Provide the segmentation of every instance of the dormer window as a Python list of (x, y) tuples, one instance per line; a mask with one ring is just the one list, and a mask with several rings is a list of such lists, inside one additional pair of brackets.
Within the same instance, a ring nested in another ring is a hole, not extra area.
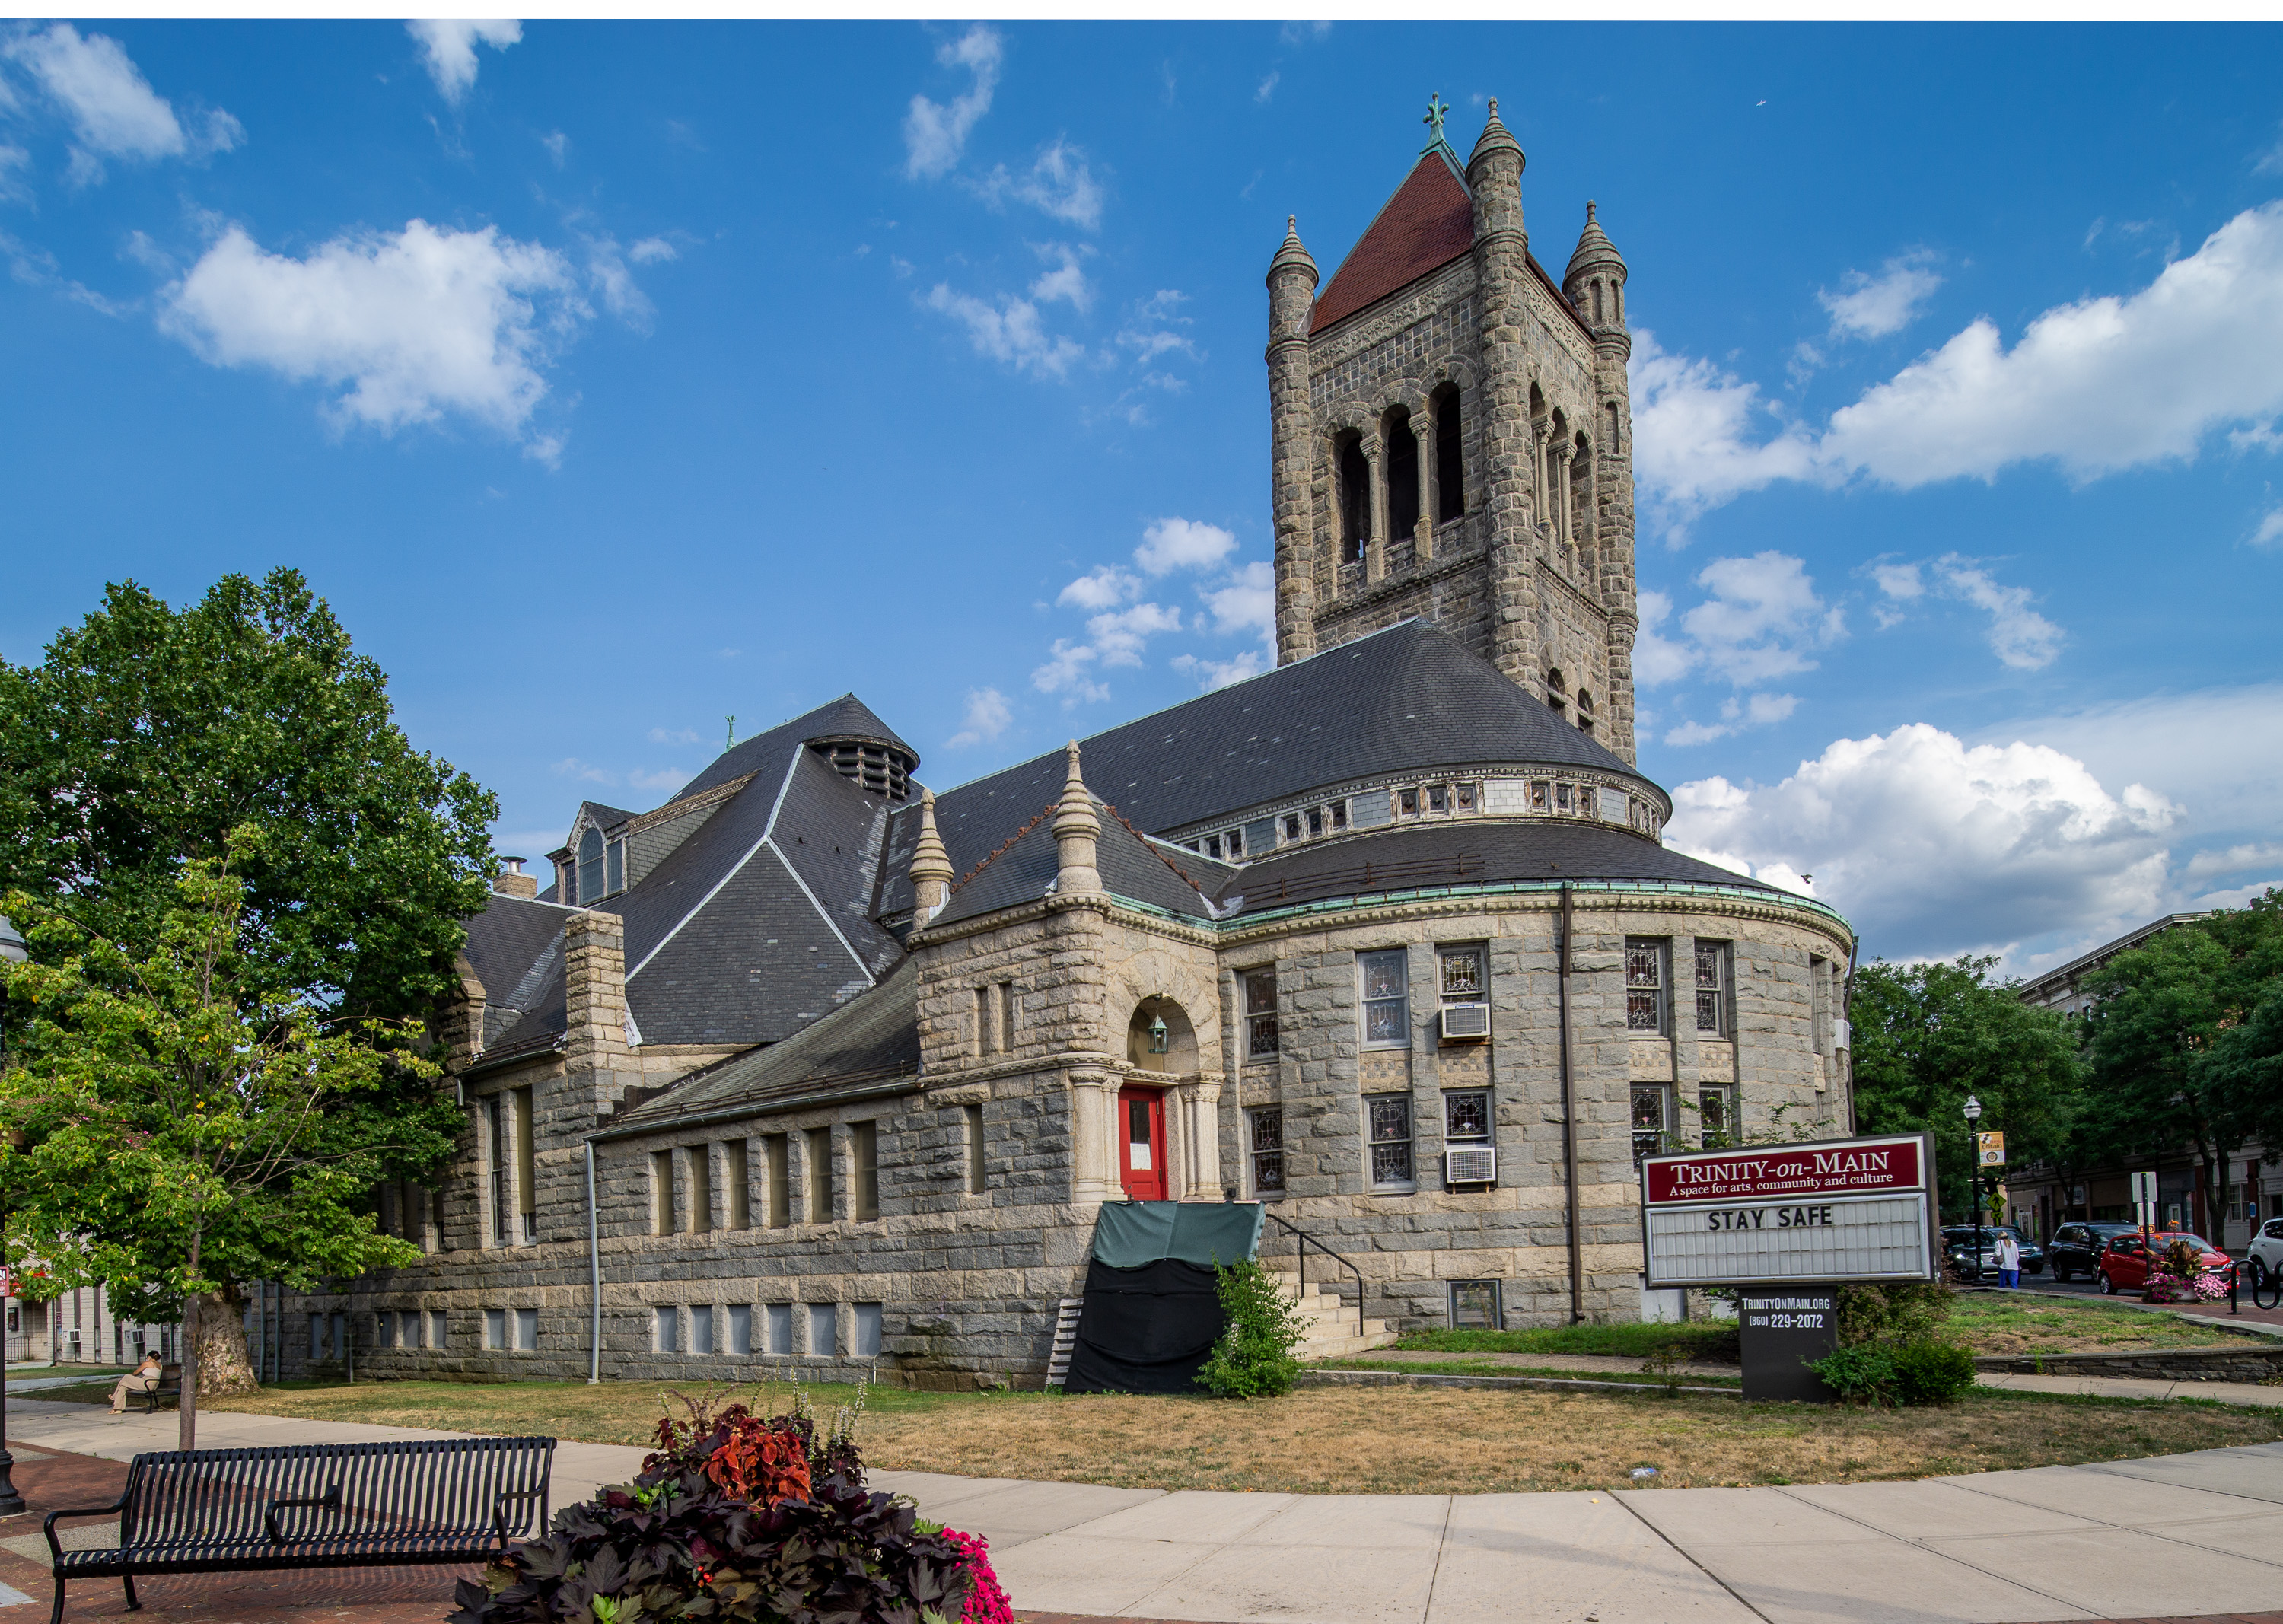
[(1453, 805), (1458, 811), (1472, 811), (1477, 803), (1477, 785), (1470, 784), (1461, 784), (1453, 786)]
[(600, 830), (590, 825), (581, 837), (578, 849), (577, 866), (577, 896), (572, 901), (583, 904), (600, 901), (606, 894), (604, 874), (604, 841)]
[(623, 837), (605, 842), (605, 879), (606, 894), (613, 894), (626, 888), (625, 863), (626, 842)]
[(1414, 788), (1401, 790), (1399, 794), (1399, 815), (1406, 816), (1417, 816), (1420, 808), (1419, 791)]
[(1570, 815), (1575, 810), (1573, 786), (1566, 782), (1555, 785), (1555, 811), (1560, 814)]
[(1537, 780), (1530, 783), (1530, 807), (1532, 811), (1544, 812), (1549, 810), (1549, 785), (1547, 781)]
[(1219, 859), (1222, 855), (1222, 847), (1221, 838), (1217, 835), (1212, 835), (1205, 838), (1204, 844), (1204, 855), (1215, 859)]
[(1429, 786), (1427, 790), (1427, 802), (1429, 811), (1436, 813), (1446, 812), (1449, 808), (1449, 790), (1447, 785), (1437, 784)]
[(1242, 827), (1230, 829), (1224, 837), (1224, 846), (1227, 857), (1231, 860), (1241, 860), (1244, 855), (1243, 832)]

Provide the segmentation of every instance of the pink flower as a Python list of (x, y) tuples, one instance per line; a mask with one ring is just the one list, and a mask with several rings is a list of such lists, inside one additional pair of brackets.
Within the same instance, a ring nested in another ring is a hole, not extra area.
[(981, 1536), (946, 1528), (943, 1537), (964, 1553), (972, 1583), (960, 1624), (1014, 1624), (1009, 1598), (998, 1581), (987, 1557), (987, 1542)]

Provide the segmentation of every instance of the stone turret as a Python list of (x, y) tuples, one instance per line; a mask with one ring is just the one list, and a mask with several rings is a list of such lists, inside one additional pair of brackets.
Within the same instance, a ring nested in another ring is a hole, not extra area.
[(1490, 99), (1486, 122), (1469, 160), (1466, 176), (1472, 196), (1484, 418), (1482, 432), (1491, 567), (1490, 656), (1502, 673), (1527, 689), (1536, 689), (1537, 594), (1533, 555), (1535, 525), (1532, 432), (1529, 398), (1530, 267), (1520, 184), (1526, 156), (1498, 116), (1496, 98)]
[(1067, 746), (1068, 769), (1064, 789), (1051, 827), (1058, 849), (1057, 895), (1098, 894), (1104, 889), (1096, 863), (1101, 822), (1081, 774), (1079, 747), (1073, 739)]
[(1609, 616), (1609, 699), (1606, 745), (1629, 762), (1635, 761), (1633, 679), (1630, 657), (1638, 630), (1634, 558), (1635, 526), (1627, 365), (1632, 347), (1625, 316), (1625, 262), (1598, 223), (1596, 206), (1589, 201), (1585, 228), (1563, 277), (1564, 293), (1593, 335), (1597, 409), (1593, 439), (1598, 449), (1599, 475), (1594, 486), (1600, 543), (1598, 589)]
[(945, 905), (955, 872), (937, 827), (932, 792), (923, 792), (920, 805), (920, 828), (908, 872), (916, 894), (912, 930), (923, 929)]
[(1310, 319), (1319, 269), (1297, 233), (1297, 217), (1288, 215), (1288, 232), (1269, 269), (1270, 334), (1266, 352), (1272, 422), (1272, 481), (1279, 665), (1306, 658), (1315, 652), (1313, 466), (1317, 437), (1308, 384)]

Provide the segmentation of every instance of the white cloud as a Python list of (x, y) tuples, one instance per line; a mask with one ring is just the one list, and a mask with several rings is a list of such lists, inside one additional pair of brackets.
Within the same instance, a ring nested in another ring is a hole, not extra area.
[(1264, 559), (1247, 562), (1226, 584), (1202, 593), (1217, 629), (1224, 633), (1251, 632), (1258, 636), (1273, 648), (1274, 626), (1275, 596), (1273, 565)]
[(1719, 724), (1684, 722), (1664, 734), (1664, 742), (1669, 746), (1689, 746), (1726, 738), (1750, 728), (1768, 726), (1789, 718), (1800, 702), (1794, 694), (1756, 693), (1744, 699), (1731, 698), (1721, 704)]
[(2008, 351), (1993, 320), (1983, 316), (1834, 415), (1819, 436), (1788, 423), (1762, 440), (1758, 389), (1704, 361), (1665, 354), (1643, 332), (1632, 363), (1643, 509), (1676, 541), (1702, 511), (1781, 479), (1836, 483), (1857, 477), (1905, 488), (1956, 478), (1991, 480), (2014, 464), (2049, 462), (2080, 483), (2128, 468), (2194, 457), (2204, 437), (2226, 425), (2265, 424), (2283, 403), (2283, 201), (2244, 211), (2214, 231), (2192, 255), (2171, 262), (2139, 293), (2088, 298), (2043, 311)]
[(998, 738), (1011, 722), (1011, 710), (1006, 697), (996, 689), (989, 687), (968, 691), (962, 729), (947, 740), (947, 748), (961, 748)]
[(660, 237), (650, 237), (635, 241), (627, 251), (627, 257), (639, 264), (671, 262), (679, 259), (679, 253), (673, 244)]
[[(1180, 353), (1193, 361), (1202, 360), (1202, 354), (1189, 336), (1173, 329), (1193, 325), (1195, 319), (1179, 315), (1180, 307), (1188, 301), (1179, 290), (1159, 289), (1149, 299), (1137, 305), (1114, 340), (1120, 347), (1133, 351), (1137, 364), (1147, 366), (1167, 353)], [(1179, 379), (1152, 379), (1170, 387), (1181, 387)]]
[(635, 769), (626, 774), (628, 786), (669, 794), (689, 782), (692, 775), (686, 771), (675, 769)]
[(1842, 278), (1842, 293), (1819, 290), (1817, 298), (1830, 316), (1834, 335), (1869, 338), (1886, 337), (1902, 330), (1914, 317), (1920, 306), (1942, 285), (1943, 277), (1927, 269), (1933, 256), (1921, 251), (1889, 259), (1876, 277), (1851, 269)]
[(696, 744), (700, 742), (700, 736), (695, 730), (685, 728), (670, 730), (661, 727), (653, 727), (648, 730), (648, 737), (653, 743), (668, 744)]
[(2016, 669), (2040, 669), (2053, 661), (2065, 637), (2061, 629), (2029, 607), (2033, 595), (2028, 588), (2000, 586), (1983, 570), (1973, 566), (1956, 555), (1946, 555), (1934, 566), (1946, 589), (1991, 615), (1988, 643), (2005, 665)]
[(1864, 935), (1866, 956), (1921, 957), (2003, 948), (2036, 934), (2139, 919), (2162, 910), (2167, 863), (2162, 839), (2181, 809), (2137, 782), (2113, 796), (2083, 762), (2052, 746), (2018, 742), (1974, 746), (1927, 724), (1911, 724), (1884, 736), (1836, 741), (1780, 783), (1762, 787), (1711, 777), (1679, 786), (1667, 841), (1694, 855), (1764, 878), (1813, 873), (1815, 892), (1847, 914)]
[(1681, 615), (1679, 625), (1689, 639), (1690, 662), (1734, 686), (1743, 687), (1816, 668), (1808, 653), (1829, 644), (1844, 633), (1843, 610), (1822, 602), (1798, 558), (1770, 550), (1749, 557), (1715, 559), (1694, 578), (1710, 596)]
[(573, 756), (565, 758), (553, 763), (550, 769), (555, 774), (571, 777), (580, 781), (615, 786), (619, 782), (619, 777), (615, 772)]
[(1088, 230), (1099, 229), (1105, 199), (1103, 189), (1093, 176), (1082, 151), (1059, 137), (1041, 152), (1029, 173), (1018, 179), (1010, 179), (1001, 166), (984, 183), (986, 196), (1002, 191), (1052, 216)]
[(565, 167), (570, 144), (569, 137), (563, 131), (556, 130), (542, 137), (542, 144), (549, 153), (556, 168), (560, 169)]
[(977, 24), (955, 41), (945, 43), (936, 53), (939, 66), (966, 68), (972, 75), (970, 88), (945, 106), (919, 93), (911, 98), (904, 127), (908, 178), (932, 178), (947, 173), (959, 161), (972, 128), (989, 111), (1003, 59), (1003, 41), (994, 29)]
[(1991, 616), (1986, 639), (2003, 664), (2016, 669), (2038, 670), (2053, 662), (2067, 637), (2062, 629), (2030, 607), (2035, 595), (2028, 588), (2000, 585), (1987, 570), (1958, 554), (1948, 554), (1924, 565), (1916, 562), (1874, 564), (1870, 573), (1888, 603), (1874, 606), (1874, 620), (1882, 629), (1890, 629), (1909, 618), (1903, 605), (1918, 603), (1933, 594), (1969, 604)]
[(1628, 370), (1635, 437), (1635, 466), (1643, 503), (1653, 525), (1676, 544), (1685, 539), (1688, 525), (1702, 513), (1778, 480), (1813, 477), (1811, 446), (1796, 429), (1786, 426), (1772, 439), (1759, 440), (1761, 420), (1775, 410), (1761, 399), (1757, 386), (1725, 372), (1707, 361), (1668, 354), (1645, 328), (1636, 332)]
[(170, 103), (154, 91), (118, 40), (97, 33), (82, 36), (67, 23), (55, 23), (45, 28), (18, 33), (0, 43), (0, 53), (24, 69), (67, 117), (78, 144), (73, 164), (74, 179), (86, 183), (101, 178), (100, 157), (150, 160), (170, 157), (199, 156), (232, 148), (243, 139), (243, 128), (230, 114), (218, 109), (210, 111), (188, 131)]
[(2223, 851), (2200, 851), (2183, 868), (2181, 878), (2187, 882), (2241, 873), (2255, 869), (2283, 868), (2283, 843), (2262, 842), (2237, 844)]
[(0, 257), (7, 261), (12, 279), (27, 286), (46, 288), (61, 293), (66, 298), (106, 316), (121, 316), (132, 307), (117, 303), (74, 279), (65, 277), (53, 254), (0, 231)]
[(1633, 652), (1633, 667), (1638, 686), (1646, 689), (1669, 684), (1683, 677), (1695, 663), (1695, 654), (1685, 643), (1664, 636), (1663, 628), (1672, 613), (1672, 600), (1668, 594), (1645, 589), (1637, 593), (1637, 607), (1640, 621)]
[(2283, 506), (2279, 506), (2269, 511), (2263, 518), (2252, 538), (2253, 544), (2264, 547), (2273, 545), (2283, 541)]
[(1257, 104), (1266, 104), (1270, 100), (1281, 80), (1281, 70), (1272, 70), (1260, 82), (1255, 92), (1254, 98)]
[(1123, 609), (1092, 615), (1087, 625), (1091, 643), (1103, 665), (1139, 667), (1149, 636), (1181, 629), (1180, 610), (1146, 600)]
[(638, 332), (648, 332), (656, 313), (653, 305), (635, 282), (614, 237), (588, 238), (588, 279), (606, 308), (613, 315)]
[[(449, 18), (407, 21), (408, 31), (423, 50), (426, 67), (439, 92), (448, 102), (457, 104), (474, 85), (479, 69), (475, 47), (479, 42), (501, 51), (520, 42), (520, 22), (514, 20)], [(560, 152), (556, 152), (558, 168), (562, 160)]]
[[(415, 219), (396, 233), (362, 233), (336, 238), (299, 260), (263, 251), (237, 224), (230, 225), (183, 277), (162, 289), (160, 327), (215, 365), (259, 368), (346, 390), (330, 403), (336, 417), (388, 431), (455, 412), (518, 436), (544, 394), (550, 344), (588, 315), (568, 264), (549, 248), (502, 237), (494, 227), (466, 232)], [(545, 455), (551, 441), (543, 437), (528, 441), (535, 454)]]
[(1209, 692), (1260, 675), (1269, 668), (1269, 658), (1258, 651), (1247, 649), (1226, 661), (1216, 661), (1188, 654), (1178, 655), (1171, 663), (1173, 668), (1196, 679), (1201, 691)]
[(1048, 660), (1032, 672), (1032, 683), (1039, 692), (1061, 696), (1066, 708), (1080, 702), (1097, 702), (1110, 698), (1110, 688), (1091, 677), (1090, 670), (1098, 655), (1093, 647), (1057, 638), (1049, 648)]
[(1062, 379), (1084, 355), (1084, 347), (1068, 337), (1048, 332), (1037, 304), (1029, 300), (1004, 297), (997, 307), (952, 289), (946, 284), (938, 284), (923, 301), (927, 307), (954, 318), (965, 326), (974, 350), (1042, 378)]
[(1059, 243), (1036, 246), (1038, 253), (1056, 263), (1032, 282), (1028, 290), (1030, 299), (1040, 304), (1064, 300), (1082, 314), (1090, 308), (1093, 295), (1080, 262), (1084, 254), (1092, 252)]
[(31, 156), (27, 149), (12, 144), (0, 143), (0, 201), (19, 201), (29, 197), (29, 189), (20, 176), (30, 168)]
[(1178, 569), (1202, 569), (1219, 565), (1235, 548), (1237, 543), (1232, 532), (1211, 524), (1170, 516), (1152, 523), (1145, 529), (1143, 541), (1134, 555), (1135, 563), (1150, 576), (1160, 576)]
[(2264, 839), (2274, 830), (2277, 798), (2283, 793), (2283, 683), (2165, 694), (2092, 707), (2068, 714), (2017, 719), (1994, 725), (1981, 735), (1984, 742), (2001, 738), (2030, 738), (2082, 761), (2105, 782), (2137, 781), (2154, 785), (2184, 805), (2198, 837), (2208, 840), (2236, 831)]
[(1109, 607), (1138, 594), (1141, 583), (1134, 575), (1115, 565), (1103, 565), (1072, 581), (1062, 589), (1056, 599), (1058, 605), (1095, 610)]

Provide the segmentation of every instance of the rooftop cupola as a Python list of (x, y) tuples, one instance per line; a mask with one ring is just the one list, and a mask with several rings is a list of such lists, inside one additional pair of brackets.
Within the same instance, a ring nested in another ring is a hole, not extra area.
[(1584, 322), (1597, 332), (1624, 327), (1623, 291), (1628, 274), (1627, 264), (1598, 223), (1596, 206), (1590, 201), (1586, 207), (1587, 220), (1563, 277), (1563, 291)]
[(937, 827), (933, 793), (923, 790), (920, 804), (920, 828), (908, 872), (915, 891), (914, 930), (923, 928), (945, 903), (955, 872)]
[(851, 735), (814, 738), (806, 741), (808, 747), (830, 763), (838, 773), (869, 792), (883, 797), (892, 804), (901, 804), (909, 794), (909, 776), (917, 765), (917, 758), (898, 743), (876, 738)]
[(1269, 268), (1268, 283), (1274, 288), (1281, 274), (1289, 269), (1297, 269), (1305, 277), (1307, 285), (1313, 288), (1320, 278), (1319, 268), (1297, 232), (1297, 216), (1288, 215), (1288, 230)]
[(1067, 777), (1051, 828), (1057, 845), (1058, 870), (1056, 889), (1059, 895), (1095, 894), (1104, 890), (1097, 865), (1101, 822), (1081, 773), (1079, 747), (1074, 739), (1067, 745)]
[(1468, 168), (1470, 179), (1477, 166), (1495, 155), (1511, 154), (1516, 176), (1527, 163), (1523, 149), (1499, 118), (1497, 98), (1490, 98), (1486, 121), (1468, 160)]

